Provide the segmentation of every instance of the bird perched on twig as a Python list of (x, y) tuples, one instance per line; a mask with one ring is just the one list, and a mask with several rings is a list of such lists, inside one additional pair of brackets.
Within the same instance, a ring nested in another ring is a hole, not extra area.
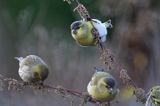
[(99, 34), (99, 38), (101, 42), (105, 42), (106, 40), (107, 32), (107, 28), (112, 28), (111, 20), (109, 20), (106, 22), (102, 23), (100, 20), (96, 19), (92, 19), (87, 21), (86, 20), (82, 20), (73, 22), (71, 25), (71, 32), (72, 36), (76, 41), (79, 45), (84, 46), (94, 46), (96, 45), (96, 41), (93, 31), (94, 28), (96, 28), (96, 30), (97, 30)]
[(15, 57), (15, 60), (16, 58), (19, 62), (19, 69), (18, 71), (19, 75), (23, 81), (28, 82), (37, 82), (41, 83), (48, 77), (48, 73), (49, 73), (47, 64), (39, 57), (35, 55), (29, 55), (24, 58), (22, 57)]
[(160, 86), (156, 86), (152, 87), (152, 88), (148, 94), (149, 95), (146, 102), (145, 106), (160, 106)]
[(113, 76), (106, 72), (101, 71), (100, 72), (97, 68), (96, 71), (94, 75), (93, 74), (92, 78), (87, 87), (87, 90), (89, 94), (92, 98), (94, 100), (98, 102), (108, 102), (108, 103), (114, 99), (118, 92), (118, 89), (116, 87), (116, 82)]

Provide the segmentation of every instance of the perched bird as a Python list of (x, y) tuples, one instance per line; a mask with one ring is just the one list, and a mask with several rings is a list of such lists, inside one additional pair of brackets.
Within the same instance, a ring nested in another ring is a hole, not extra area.
[(160, 106), (160, 86), (156, 86), (152, 87), (152, 88), (149, 93), (149, 95), (146, 102), (145, 106)]
[(73, 22), (71, 25), (71, 32), (72, 36), (76, 41), (79, 45), (84, 46), (95, 46), (96, 44), (96, 40), (94, 35), (93, 34), (93, 28), (96, 28), (99, 34), (99, 38), (101, 42), (105, 42), (106, 40), (107, 32), (107, 28), (112, 28), (111, 20), (107, 20), (109, 21), (103, 23), (99, 20), (95, 19), (91, 19), (91, 21), (87, 21), (83, 20)]
[(39, 57), (35, 55), (30, 55), (28, 56), (24, 57), (26, 58), (20, 57), (15, 57), (15, 60), (16, 58), (19, 62), (19, 72), (18, 70), (19, 75), (23, 81), (28, 82), (38, 82), (42, 83), (48, 76), (48, 72), (49, 73), (47, 64)]
[(118, 89), (116, 87), (116, 82), (113, 76), (106, 72), (98, 71), (92, 76), (92, 78), (87, 87), (87, 90), (89, 94), (92, 98), (94, 100), (98, 102), (109, 102), (113, 100), (117, 94), (118, 93)]

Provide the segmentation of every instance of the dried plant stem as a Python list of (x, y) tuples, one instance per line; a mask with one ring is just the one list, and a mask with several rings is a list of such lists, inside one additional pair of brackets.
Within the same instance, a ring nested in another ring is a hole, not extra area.
[(138, 87), (128, 74), (127, 71), (128, 70), (122, 69), (120, 72), (120, 79), (121, 79), (123, 84), (129, 87), (130, 86), (134, 87), (134, 92), (133, 93), (136, 97), (137, 98), (137, 102), (145, 103), (147, 98), (146, 99), (146, 94), (144, 90), (143, 89)]
[(47, 89), (56, 90), (60, 92), (61, 93), (68, 93), (77, 97), (83, 98), (82, 97), (82, 93), (77, 91), (65, 88), (61, 86), (54, 87), (54, 86), (47, 85), (43, 85), (44, 88)]
[(127, 71), (128, 70), (122, 69), (120, 72), (120, 78), (122, 81), (122, 83), (128, 86), (133, 86), (135, 89), (138, 88), (137, 86), (128, 74)]
[(15, 80), (17, 79), (7, 78), (6, 78), (0, 74), (0, 83), (1, 87), (0, 85), (1, 90), (5, 90), (3, 89), (7, 90), (5, 89), (8, 88), (8, 90), (12, 90), (21, 91), (25, 89), (25, 88), (29, 88), (35, 90), (39, 90), (46, 91), (48, 92), (53, 91), (57, 94), (62, 96), (66, 98), (69, 97), (76, 96), (74, 97), (80, 98), (86, 101), (85, 102), (85, 103), (88, 102), (95, 104), (97, 102), (93, 100), (90, 96), (85, 93), (70, 89), (65, 88), (61, 86), (55, 86), (43, 84), (35, 83), (31, 83)]

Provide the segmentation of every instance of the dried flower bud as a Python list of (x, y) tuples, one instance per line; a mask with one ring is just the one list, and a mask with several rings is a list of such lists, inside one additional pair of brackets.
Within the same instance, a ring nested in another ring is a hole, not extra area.
[(137, 88), (135, 89), (133, 94), (136, 96), (137, 100), (137, 102), (145, 103), (146, 101), (146, 96), (145, 91), (141, 88)]

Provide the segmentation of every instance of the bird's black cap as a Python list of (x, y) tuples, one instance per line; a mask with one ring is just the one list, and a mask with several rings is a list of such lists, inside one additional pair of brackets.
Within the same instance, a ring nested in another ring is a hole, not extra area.
[(72, 23), (70, 28), (72, 29), (70, 30), (74, 30), (78, 29), (81, 24), (81, 21), (76, 21)]
[(108, 87), (113, 88), (115, 85), (115, 79), (111, 77), (107, 78), (104, 79)]

